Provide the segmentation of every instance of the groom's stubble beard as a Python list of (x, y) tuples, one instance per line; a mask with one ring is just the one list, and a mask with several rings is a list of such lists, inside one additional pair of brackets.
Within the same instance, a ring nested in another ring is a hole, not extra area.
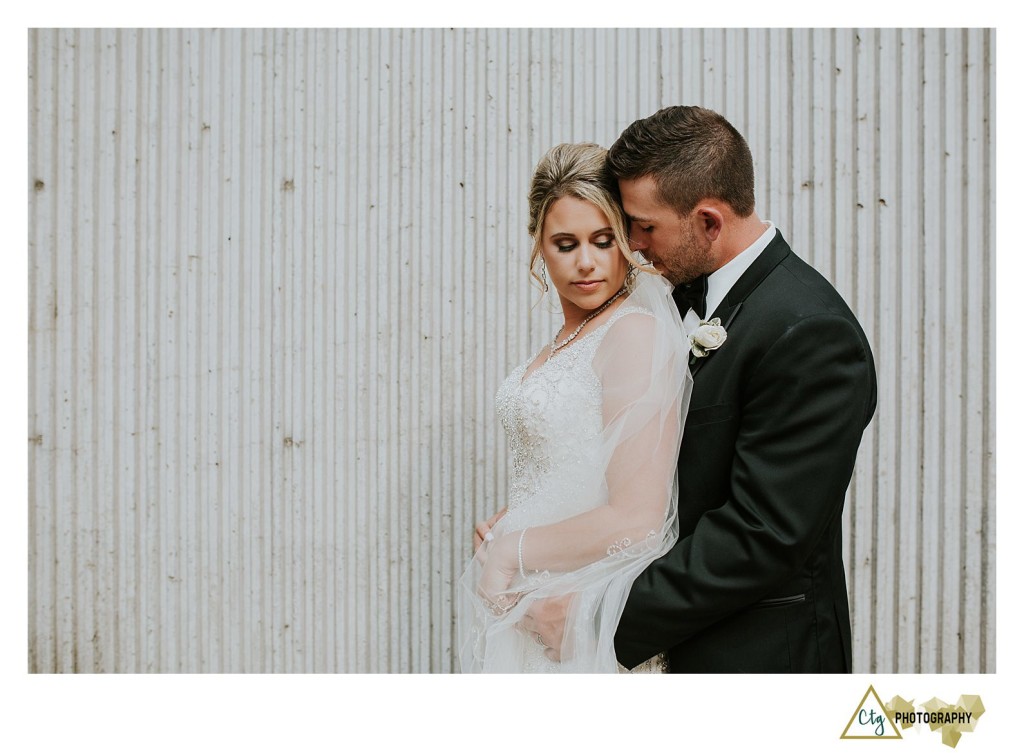
[(666, 278), (674, 285), (690, 283), (702, 274), (711, 274), (717, 267), (712, 250), (711, 241), (696, 232), (690, 224), (686, 223), (681, 226), (679, 242), (672, 250), (664, 263), (666, 270)]

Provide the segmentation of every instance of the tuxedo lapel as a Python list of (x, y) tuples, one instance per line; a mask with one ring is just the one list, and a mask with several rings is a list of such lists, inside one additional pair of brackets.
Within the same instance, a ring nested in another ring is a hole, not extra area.
[[(768, 275), (792, 250), (777, 230), (775, 237), (741, 276), (732, 287), (725, 298), (708, 319), (717, 317), (722, 321), (728, 337), (722, 347), (728, 347), (729, 330), (738, 317), (744, 301), (761, 283)], [(697, 373), (718, 350), (708, 352), (708, 356), (700, 357), (691, 354), (690, 361), (691, 376), (695, 377)]]

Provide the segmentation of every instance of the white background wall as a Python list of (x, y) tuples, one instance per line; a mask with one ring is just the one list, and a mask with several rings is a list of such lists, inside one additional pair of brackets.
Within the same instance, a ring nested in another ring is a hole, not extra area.
[(759, 215), (775, 221), (796, 251), (830, 278), (860, 318), (876, 352), (879, 409), (865, 436), (846, 511), (846, 544), (857, 672), (995, 672), (995, 33), (987, 30), (29, 30), (29, 585), (28, 670), (36, 672), (453, 672), (452, 590), (467, 556), (472, 523), (501, 506), (508, 464), (492, 397), (503, 376), (551, 336), (557, 318), (528, 283), (525, 195), (532, 164), (555, 142), (589, 140), (609, 145), (627, 124), (665, 105), (696, 103), (721, 111), (748, 137), (756, 162)]

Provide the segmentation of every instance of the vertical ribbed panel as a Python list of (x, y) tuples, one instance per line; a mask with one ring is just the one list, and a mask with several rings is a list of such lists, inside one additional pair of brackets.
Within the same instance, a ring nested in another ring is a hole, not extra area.
[(453, 671), (453, 587), (468, 555), (472, 524), (502, 506), (508, 461), (492, 398), (503, 376), (550, 337), (558, 317), (528, 282), (525, 195), (532, 165), (554, 142), (591, 140), (608, 145), (630, 121), (671, 103), (700, 103), (722, 112), (747, 136), (756, 160), (759, 213), (779, 226), (796, 251), (831, 279), (859, 316), (876, 350), (879, 410), (865, 437), (848, 501), (845, 550), (853, 611), (855, 669), (866, 672), (991, 672), (995, 670), (994, 32), (987, 30), (617, 30), (29, 30), (29, 669), (34, 672), (444, 672)]

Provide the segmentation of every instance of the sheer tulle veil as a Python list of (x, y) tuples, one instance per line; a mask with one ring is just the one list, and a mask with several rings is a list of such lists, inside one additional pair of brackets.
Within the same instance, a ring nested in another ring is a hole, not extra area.
[[(515, 576), (506, 593), (515, 606), (500, 614), (479, 593), (480, 576), (489, 545), (485, 544), (468, 565), (458, 585), (458, 651), (463, 672), (521, 672), (526, 644), (534, 640), (518, 624), (536, 600), (572, 594), (559, 665), (555, 669), (562, 672), (617, 672), (613, 637), (633, 580), (655, 559), (665, 554), (678, 538), (676, 464), (692, 381), (688, 370), (689, 346), (667, 280), (642, 271), (621, 307), (632, 312), (617, 319), (608, 329), (594, 355), (592, 369), (600, 383), (603, 427), (586, 456), (596, 460), (584, 483), (575, 486), (572, 493), (586, 496), (588, 511), (567, 519), (568, 525), (579, 519), (579, 534), (562, 537), (566, 548), (588, 540), (606, 554), (571, 571), (528, 573), (526, 578)], [(520, 535), (505, 517), (492, 530), (496, 537)], [(591, 510), (610, 505), (617, 514), (599, 517), (603, 524), (596, 528)], [(544, 535), (543, 528), (530, 528), (526, 538)], [(502, 507), (504, 500), (495, 500), (494, 509)]]

